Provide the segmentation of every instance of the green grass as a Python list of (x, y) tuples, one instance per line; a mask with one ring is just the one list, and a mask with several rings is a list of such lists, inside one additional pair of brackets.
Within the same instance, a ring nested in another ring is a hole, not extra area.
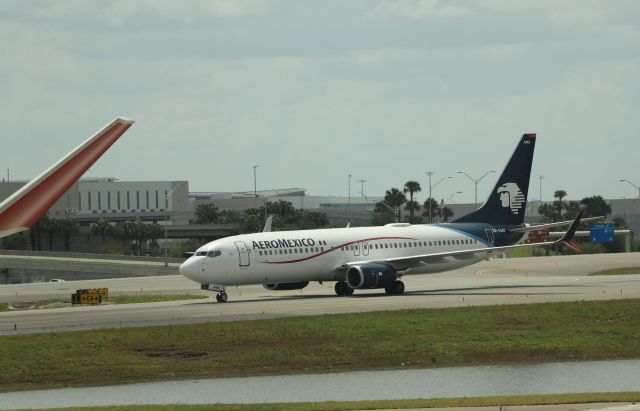
[(434, 310), (414, 310), (283, 318), (264, 320), (171, 326), (21, 335), (0, 337), (0, 391), (50, 387), (97, 385), (171, 379), (307, 373), (415, 367), (430, 367), (606, 359), (640, 358), (640, 300), (625, 300), (451, 308)]
[(9, 307), (7, 303), (0, 303), (0, 312), (7, 311), (9, 310)]
[(121, 406), (78, 408), (65, 408), (65, 410), (93, 410), (104, 411), (108, 410), (123, 411), (167, 411), (171, 410), (190, 411), (243, 411), (247, 410), (262, 411), (335, 411), (343, 410), (429, 408), (491, 406), (544, 405), (598, 403), (625, 402), (635, 402), (640, 401), (640, 393), (599, 393), (532, 395), (465, 398), (431, 399), (338, 402), (302, 403), (252, 404), (222, 404), (200, 405), (153, 405)]
[(595, 272), (589, 274), (590, 276), (603, 275), (621, 275), (640, 274), (640, 267), (626, 267), (622, 268), (619, 268), (603, 270)]
[(523, 248), (519, 249), (513, 249), (508, 251), (507, 254), (509, 258), (518, 258), (531, 257), (532, 255), (532, 250), (530, 249)]

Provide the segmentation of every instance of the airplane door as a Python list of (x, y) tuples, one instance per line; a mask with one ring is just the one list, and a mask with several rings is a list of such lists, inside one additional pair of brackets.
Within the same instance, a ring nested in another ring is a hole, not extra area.
[(241, 267), (245, 267), (250, 265), (250, 259), (248, 249), (246, 245), (243, 241), (236, 241), (235, 244), (239, 254), (239, 266)]
[(360, 247), (361, 247), (360, 243), (356, 243), (355, 242), (353, 252), (354, 250), (354, 256), (359, 256), (360, 254)]
[(490, 246), (493, 246), (495, 241), (494, 238), (494, 231), (491, 229), (485, 229), (486, 235)]
[(369, 244), (367, 243), (363, 243), (362, 246), (362, 252), (364, 256), (370, 255), (369, 254)]

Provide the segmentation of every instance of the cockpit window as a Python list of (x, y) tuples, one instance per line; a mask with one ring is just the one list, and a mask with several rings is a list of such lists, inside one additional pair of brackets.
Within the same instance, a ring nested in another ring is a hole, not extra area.
[(221, 255), (221, 251), (217, 250), (212, 250), (205, 254), (209, 257), (215, 258), (216, 257)]
[(207, 251), (199, 251), (194, 255), (199, 256), (205, 256), (207, 255)]

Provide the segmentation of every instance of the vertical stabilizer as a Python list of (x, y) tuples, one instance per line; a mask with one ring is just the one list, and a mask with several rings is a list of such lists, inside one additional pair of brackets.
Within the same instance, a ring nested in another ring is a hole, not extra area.
[(47, 211), (121, 136), (132, 125), (134, 121), (118, 117), (98, 132), (38, 176), (14, 193), (0, 204), (0, 237), (6, 236), (29, 229), (34, 223), (44, 215)]
[(454, 221), (454, 223), (467, 222), (487, 223), (493, 225), (519, 225), (523, 223), (526, 206), (532, 162), (536, 138), (536, 133), (529, 133), (523, 135), (498, 181), (483, 206), (477, 210)]

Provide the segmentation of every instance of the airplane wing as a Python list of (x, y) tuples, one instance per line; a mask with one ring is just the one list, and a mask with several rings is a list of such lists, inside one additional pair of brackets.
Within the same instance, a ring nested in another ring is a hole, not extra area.
[[(550, 228), (567, 225), (571, 224), (574, 220), (569, 220), (565, 221), (559, 222), (534, 225), (530, 225), (521, 228), (509, 229), (510, 232), (528, 232), (533, 230), (537, 230)], [(605, 218), (605, 216), (599, 216), (586, 218), (581, 219), (581, 222), (586, 222), (600, 220)]]
[(479, 257), (484, 257), (492, 253), (527, 247), (549, 246), (559, 244), (565, 244), (578, 252), (582, 252), (572, 241), (574, 235), (583, 214), (584, 208), (577, 215), (568, 229), (560, 239), (554, 241), (528, 244), (518, 244), (506, 246), (480, 248), (467, 250), (451, 251), (411, 256), (399, 257), (375, 260), (357, 261), (346, 263), (340, 267), (344, 269), (352, 266), (373, 263), (378, 263), (390, 265), (397, 271), (401, 271), (418, 266), (445, 262), (449, 259), (465, 260), (476, 259)]
[(132, 120), (118, 117), (38, 176), (0, 203), (0, 238), (22, 231), (27, 230), (39, 219), (44, 215), (47, 211), (120, 137), (133, 124)]

